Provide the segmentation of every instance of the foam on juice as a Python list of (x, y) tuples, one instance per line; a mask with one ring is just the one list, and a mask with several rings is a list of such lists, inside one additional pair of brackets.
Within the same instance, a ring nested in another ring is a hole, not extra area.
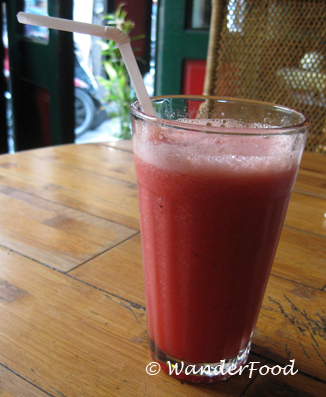
[(292, 151), (292, 156), (287, 155), (295, 144), (296, 137), (292, 135), (265, 135), (258, 135), (268, 126), (259, 124), (246, 124), (231, 120), (182, 120), (182, 123), (205, 126), (208, 122), (210, 126), (219, 127), (224, 126), (228, 128), (247, 128), (256, 129), (257, 134), (237, 135), (225, 133), (215, 134), (177, 129), (167, 126), (161, 128), (146, 126), (146, 131), (140, 131), (141, 143), (137, 144), (138, 136), (134, 141), (134, 153), (145, 162), (156, 167), (169, 171), (176, 171), (187, 174), (210, 173), (217, 169), (232, 173), (251, 172), (262, 172), (273, 169), (285, 170), (297, 165), (300, 159), (300, 151)]

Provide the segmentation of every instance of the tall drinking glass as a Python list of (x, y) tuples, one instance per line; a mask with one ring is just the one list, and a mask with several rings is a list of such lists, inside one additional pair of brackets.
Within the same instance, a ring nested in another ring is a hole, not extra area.
[(131, 106), (135, 166), (137, 174), (149, 344), (152, 357), (168, 373), (178, 364), (179, 377), (194, 382), (211, 382), (225, 379), (247, 360), (254, 330), (284, 221), (286, 212), (304, 148), (309, 121), (305, 116), (291, 109), (266, 103), (226, 98), (173, 96), (152, 98), (156, 118), (142, 113), (137, 102)]

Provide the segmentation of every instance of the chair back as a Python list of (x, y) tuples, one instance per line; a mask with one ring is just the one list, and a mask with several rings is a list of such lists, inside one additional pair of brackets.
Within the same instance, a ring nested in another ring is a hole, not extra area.
[(275, 103), (293, 108), (307, 115), (311, 120), (311, 126), (305, 150), (326, 153), (326, 1), (316, 0), (212, 0), (212, 16), (204, 93), (222, 96), (238, 97)]

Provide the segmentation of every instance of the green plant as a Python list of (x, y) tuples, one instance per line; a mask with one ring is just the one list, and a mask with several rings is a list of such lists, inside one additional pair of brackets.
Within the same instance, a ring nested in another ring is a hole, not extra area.
[[(112, 104), (113, 110), (108, 114), (112, 117), (119, 117), (121, 126), (120, 133), (117, 137), (124, 139), (131, 139), (131, 132), (130, 106), (136, 99), (134, 91), (131, 85), (130, 78), (119, 50), (115, 42), (111, 41), (102, 41), (102, 55), (104, 59), (103, 64), (105, 72), (108, 78), (100, 77), (98, 79), (100, 84), (101, 84), (105, 87), (107, 94), (105, 100)], [(126, 19), (127, 13), (123, 8), (124, 4), (120, 4), (113, 14), (109, 14), (104, 17), (108, 26), (116, 27), (128, 35), (134, 27), (134, 23), (130, 20)], [(140, 39), (143, 36), (138, 36), (132, 40)]]

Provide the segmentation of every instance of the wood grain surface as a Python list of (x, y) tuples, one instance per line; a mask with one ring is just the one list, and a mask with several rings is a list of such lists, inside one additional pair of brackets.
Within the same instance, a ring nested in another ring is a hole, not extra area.
[[(75, 396), (259, 396), (301, 396), (326, 396), (326, 157), (305, 152), (291, 200), (254, 336), (252, 350), (247, 364), (256, 363), (252, 377), (249, 370), (226, 381), (212, 385), (193, 385), (177, 380), (162, 372), (155, 376), (146, 374), (146, 366), (152, 361), (147, 344), (146, 319), (138, 208), (137, 184), (133, 162), (132, 144), (129, 140), (95, 144), (59, 146), (0, 156), (0, 396), (70, 397)], [(295, 361), (296, 375), (260, 375), (259, 368), (288, 365), (291, 359)]]

